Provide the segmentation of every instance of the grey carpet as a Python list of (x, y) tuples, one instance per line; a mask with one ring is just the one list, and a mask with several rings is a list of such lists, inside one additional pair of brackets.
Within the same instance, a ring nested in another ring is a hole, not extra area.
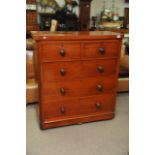
[(117, 100), (116, 113), (116, 117), (112, 120), (95, 122), (91, 123), (87, 123), (80, 125), (75, 125), (44, 130), (40, 130), (36, 113), (36, 105), (28, 105), (27, 108), (27, 135), (27, 155), (127, 155), (129, 148), (129, 137), (128, 133), (129, 123), (129, 93), (118, 94)]

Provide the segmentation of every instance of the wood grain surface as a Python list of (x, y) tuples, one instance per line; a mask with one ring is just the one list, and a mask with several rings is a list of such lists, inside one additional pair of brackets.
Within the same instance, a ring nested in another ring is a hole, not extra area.
[(117, 83), (119, 68), (121, 44), (122, 44), (122, 35), (117, 33), (109, 32), (102, 32), (96, 31), (94, 32), (58, 32), (54, 33), (44, 32), (33, 32), (32, 35), (36, 41), (35, 56), (36, 68), (39, 85), (39, 107), (40, 125), (41, 129), (44, 129), (61, 126), (81, 123), (107, 119), (113, 119), (115, 111), (116, 93)]

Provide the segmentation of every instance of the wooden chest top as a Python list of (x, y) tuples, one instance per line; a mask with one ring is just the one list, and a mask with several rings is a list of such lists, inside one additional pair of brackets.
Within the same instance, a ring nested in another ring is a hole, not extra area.
[(75, 32), (56, 32), (40, 31), (32, 31), (32, 35), (35, 40), (71, 40), (69, 39), (74, 40), (79, 40), (86, 39), (90, 40), (95, 39), (120, 39), (124, 36), (122, 34), (108, 31), (85, 31), (77, 32), (79, 31)]

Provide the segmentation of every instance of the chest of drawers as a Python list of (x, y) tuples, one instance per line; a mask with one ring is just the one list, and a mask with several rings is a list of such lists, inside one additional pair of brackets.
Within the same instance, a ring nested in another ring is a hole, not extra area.
[(99, 31), (95, 32), (58, 32), (54, 33), (46, 32), (32, 32), (32, 36), (36, 42), (35, 52), (35, 56), (36, 68), (39, 86), (39, 109), (40, 125), (41, 129), (44, 129), (61, 126), (75, 124), (100, 120), (111, 119), (113, 118), (115, 113), (116, 93), (116, 89), (119, 65), (120, 52), (122, 39), (123, 36), (117, 33), (109, 32), (102, 32)]

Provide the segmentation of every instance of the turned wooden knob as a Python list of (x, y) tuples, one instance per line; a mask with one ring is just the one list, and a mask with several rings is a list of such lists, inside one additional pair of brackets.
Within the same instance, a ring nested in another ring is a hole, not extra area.
[(103, 73), (104, 72), (104, 68), (102, 66), (98, 66), (97, 68), (98, 72)]
[(60, 54), (63, 58), (65, 55), (66, 54), (64, 49), (62, 49), (60, 50)]
[(102, 91), (103, 90), (103, 86), (99, 84), (96, 86), (96, 87), (98, 91)]
[(63, 115), (65, 112), (65, 107), (63, 106), (61, 108), (60, 106), (60, 111)]
[(66, 93), (64, 88), (60, 88), (60, 92), (62, 95), (66, 95), (64, 94)]
[(66, 70), (63, 68), (60, 69), (60, 73), (63, 77), (66, 73)]
[(100, 55), (101, 53), (103, 55), (105, 53), (105, 49), (103, 48), (99, 48)]
[(100, 109), (101, 107), (101, 103), (99, 102), (98, 101), (95, 105), (97, 109)]

